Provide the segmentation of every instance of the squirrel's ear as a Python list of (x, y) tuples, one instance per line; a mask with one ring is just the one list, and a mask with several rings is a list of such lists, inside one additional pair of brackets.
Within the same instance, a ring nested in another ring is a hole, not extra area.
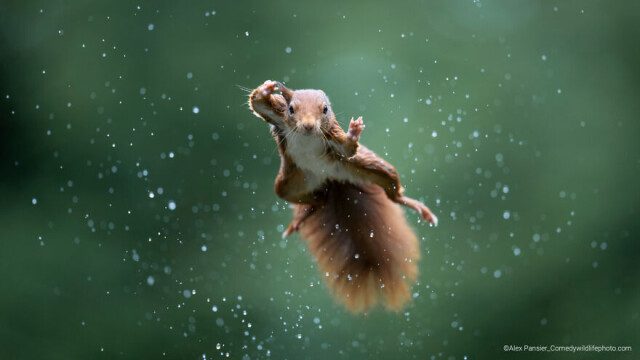
[(293, 95), (293, 91), (284, 86), (281, 82), (277, 82), (277, 85), (280, 91), (287, 102), (288, 104), (291, 100)]

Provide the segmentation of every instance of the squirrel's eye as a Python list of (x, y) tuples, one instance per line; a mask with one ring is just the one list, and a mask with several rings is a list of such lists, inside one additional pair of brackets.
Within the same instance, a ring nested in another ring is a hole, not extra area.
[(292, 115), (294, 112), (294, 108), (291, 106), (289, 106), (289, 111)]
[(328, 110), (328, 107), (325, 105), (323, 108), (323, 114), (327, 114)]

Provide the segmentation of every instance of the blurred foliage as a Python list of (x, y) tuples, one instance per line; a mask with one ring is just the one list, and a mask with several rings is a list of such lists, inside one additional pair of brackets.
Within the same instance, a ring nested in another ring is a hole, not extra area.
[[(225, 358), (240, 359), (466, 359), (551, 357), (556, 358), (630, 358), (640, 350), (639, 222), (640, 128), (640, 7), (638, 1), (362, 1), (358, 2), (212, 1), (52, 1), (0, 2), (0, 216), (0, 307), (0, 354), (3, 359)], [(362, 115), (367, 125), (362, 141), (398, 167), (410, 195), (425, 200), (439, 216), (442, 224), (434, 230), (406, 213), (422, 240), (421, 274), (411, 305), (399, 314), (377, 310), (365, 316), (353, 316), (334, 303), (303, 243), (297, 236), (283, 241), (279, 235), (290, 216), (288, 205), (274, 195), (272, 185), (280, 161), (266, 125), (247, 111), (244, 87), (253, 88), (267, 79), (285, 80), (292, 88), (322, 88), (328, 93), (343, 124), (351, 116)], [(512, 354), (501, 351), (504, 344), (559, 345), (599, 344), (635, 346), (633, 354)]]

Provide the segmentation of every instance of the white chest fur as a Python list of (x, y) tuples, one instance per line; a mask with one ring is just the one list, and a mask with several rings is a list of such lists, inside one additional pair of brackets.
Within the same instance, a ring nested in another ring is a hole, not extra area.
[(326, 146), (322, 139), (317, 136), (311, 135), (309, 136), (294, 134), (287, 139), (287, 152), (291, 157), (299, 168), (305, 172), (305, 179), (311, 188), (316, 188), (328, 179), (358, 183), (358, 179), (352, 176), (348, 170), (338, 161), (330, 158), (326, 154)]

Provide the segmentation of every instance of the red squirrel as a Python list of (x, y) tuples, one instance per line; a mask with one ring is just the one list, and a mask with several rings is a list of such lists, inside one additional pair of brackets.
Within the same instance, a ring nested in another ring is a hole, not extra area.
[(299, 231), (314, 256), (332, 293), (352, 312), (365, 312), (381, 301), (388, 310), (399, 311), (410, 299), (410, 287), (418, 275), (417, 263), (420, 257), (418, 239), (407, 223), (399, 204), (417, 211), (423, 219), (435, 226), (438, 218), (420, 201), (405, 196), (395, 167), (358, 142), (364, 127), (363, 118), (351, 119), (347, 133), (340, 127), (327, 96), (322, 90), (290, 90), (281, 83), (268, 80), (249, 94), (249, 107), (254, 114), (269, 123), (281, 157), (281, 165), (275, 181), (275, 192), (281, 198), (291, 203), (293, 208), (293, 218), (282, 237)]

